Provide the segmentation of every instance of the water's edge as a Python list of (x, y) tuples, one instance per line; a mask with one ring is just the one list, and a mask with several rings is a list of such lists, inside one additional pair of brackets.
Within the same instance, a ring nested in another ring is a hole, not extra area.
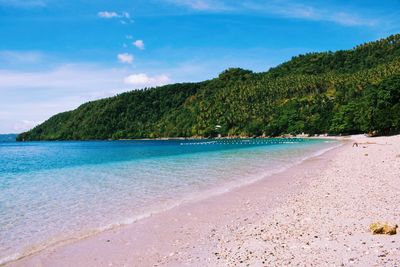
[(128, 226), (138, 221), (152, 216), (178, 207), (184, 204), (188, 204), (193, 203), (219, 195), (227, 193), (239, 188), (255, 183), (264, 179), (271, 179), (275, 175), (297, 166), (301, 164), (305, 161), (322, 155), (332, 150), (336, 150), (347, 143), (344, 141), (339, 141), (336, 145), (327, 148), (319, 149), (311, 154), (279, 170), (267, 173), (264, 173), (257, 178), (225, 185), (220, 187), (200, 192), (191, 196), (176, 200), (176, 202), (171, 205), (157, 209), (151, 210), (142, 214), (122, 221), (109, 224), (102, 227), (96, 228), (89, 231), (77, 233), (73, 236), (64, 239), (51, 241), (39, 245), (33, 246), (24, 251), (10, 255), (0, 259), (0, 265), (2, 266), (8, 263), (17, 261), (23, 258), (37, 254), (47, 249), (54, 248), (77, 242), (100, 234), (104, 232)]

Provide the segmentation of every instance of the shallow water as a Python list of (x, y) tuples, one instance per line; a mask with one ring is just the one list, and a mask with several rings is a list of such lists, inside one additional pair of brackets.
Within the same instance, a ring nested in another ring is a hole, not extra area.
[(73, 238), (80, 238), (118, 225), (131, 223), (152, 213), (164, 210), (188, 201), (225, 191), (233, 187), (259, 179), (284, 169), (324, 150), (337, 146), (337, 142), (321, 140), (284, 139), (249, 140), (212, 141), (208, 140), (188, 141), (177, 140), (161, 141), (121, 141), (0, 143), (0, 264), (55, 243)]

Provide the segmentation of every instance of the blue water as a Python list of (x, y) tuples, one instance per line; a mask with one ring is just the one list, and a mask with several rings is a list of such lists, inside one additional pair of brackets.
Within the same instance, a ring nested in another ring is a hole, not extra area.
[(282, 170), (321, 151), (339, 145), (335, 142), (323, 140), (281, 139), (266, 140), (251, 139), (247, 140), (228, 140), (212, 141), (208, 140), (188, 141), (177, 140), (161, 141), (110, 141), (88, 142), (30, 142), (26, 143), (0, 142), (0, 264), (7, 261), (71, 238), (78, 239), (115, 226), (131, 223), (140, 218), (198, 198), (222, 192), (239, 185), (251, 182)]

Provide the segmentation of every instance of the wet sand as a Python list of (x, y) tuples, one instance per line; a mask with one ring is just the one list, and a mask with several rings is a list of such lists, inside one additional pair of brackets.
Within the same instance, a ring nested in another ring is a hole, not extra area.
[(383, 221), (400, 224), (400, 136), (372, 138), (355, 137), (360, 145), (352, 148), (353, 141), (317, 157), (312, 158), (279, 174), (273, 175), (255, 183), (238, 188), (226, 193), (193, 203), (187, 203), (175, 208), (141, 220), (131, 225), (114, 229), (86, 239), (48, 249), (8, 264), (7, 266), (290, 266), (400, 266), (400, 234), (390, 236), (384, 235), (372, 235), (368, 229), (370, 222)]

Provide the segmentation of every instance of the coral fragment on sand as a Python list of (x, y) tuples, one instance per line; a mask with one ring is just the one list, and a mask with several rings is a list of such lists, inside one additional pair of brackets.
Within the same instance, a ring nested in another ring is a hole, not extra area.
[(377, 223), (372, 223), (369, 228), (370, 228), (370, 231), (374, 234), (380, 234), (395, 235), (397, 232), (398, 225), (392, 225), (387, 223), (381, 222), (375, 222)]

